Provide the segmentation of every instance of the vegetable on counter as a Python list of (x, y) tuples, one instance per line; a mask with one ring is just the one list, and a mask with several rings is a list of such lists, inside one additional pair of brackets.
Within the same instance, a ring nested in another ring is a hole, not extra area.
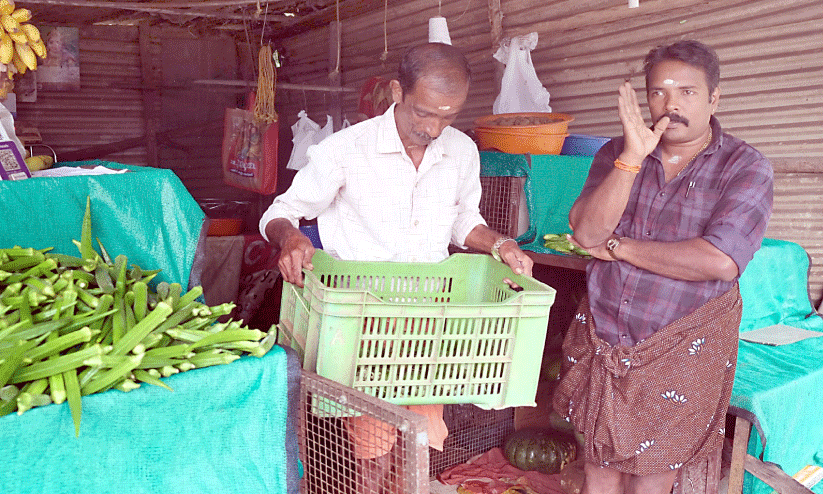
[(133, 264), (129, 268), (126, 256), (118, 255), (113, 261), (100, 243), (100, 254), (92, 246), (90, 202), (88, 198), (80, 242), (74, 241), (81, 253), (81, 257), (52, 253), (47, 249), (13, 247), (0, 250), (0, 416), (16, 411), (20, 414), (33, 407), (67, 401), (75, 424), (75, 432), (79, 435), (82, 396), (115, 388), (126, 392), (146, 383), (170, 389), (160, 378), (195, 368), (230, 363), (244, 354), (262, 356), (274, 345), (274, 334), (248, 328), (239, 321), (218, 322), (219, 317), (229, 315), (234, 307), (232, 302), (211, 307), (198, 301), (204, 290), (199, 286), (184, 294), (180, 283), (159, 282), (154, 289), (150, 283), (160, 270), (146, 271)]
[(591, 257), (591, 255), (585, 250), (575, 245), (569, 241), (565, 234), (545, 234), (543, 238), (545, 247), (561, 253), (570, 254), (574, 254), (586, 257)]

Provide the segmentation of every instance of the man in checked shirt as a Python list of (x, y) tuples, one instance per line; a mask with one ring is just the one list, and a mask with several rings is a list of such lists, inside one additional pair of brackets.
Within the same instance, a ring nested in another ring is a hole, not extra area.
[[(276, 199), (260, 220), (261, 233), (280, 248), (279, 268), (284, 280), (302, 286), (302, 269), (312, 269), (313, 244), (297, 228), (299, 218), (316, 218), (322, 244), (329, 254), (344, 260), (418, 262), (436, 262), (447, 258), (449, 242), (491, 254), (512, 268), (515, 273), (531, 276), (533, 262), (519, 248), (516, 242), (490, 229), (479, 214), (480, 186), (478, 149), (469, 137), (450, 126), (464, 105), (468, 94), (470, 71), (466, 59), (455, 47), (440, 43), (430, 43), (407, 50), (401, 61), (397, 79), (390, 82), (394, 102), (384, 114), (339, 131), (307, 151), (309, 162), (295, 177), (290, 189)], [(379, 494), (390, 467), (389, 451), (394, 447), (396, 431), (389, 425), (362, 415), (345, 422), (360, 469), (360, 492)], [(442, 417), (443, 405), (420, 405), (407, 408), (429, 418), (429, 446), (442, 450), (447, 431)]]
[(595, 157), (586, 184), (570, 212), (571, 240), (595, 256), (587, 268), (587, 293), (565, 339), (563, 373), (553, 401), (553, 409), (585, 435), (585, 481), (582, 493), (669, 493), (682, 465), (704, 458), (721, 445), (735, 370), (739, 324), (742, 304), (736, 282), (761, 243), (772, 209), (773, 171), (765, 157), (743, 141), (723, 132), (714, 114), (719, 103), (719, 60), (712, 49), (696, 41), (682, 41), (650, 50), (645, 60), (646, 94), (653, 126), (646, 126), (635, 93), (628, 81), (619, 88), (618, 111), (624, 135), (605, 145)]

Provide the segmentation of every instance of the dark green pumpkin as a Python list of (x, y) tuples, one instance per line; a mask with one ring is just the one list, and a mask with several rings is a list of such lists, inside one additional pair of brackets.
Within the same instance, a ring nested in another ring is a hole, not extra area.
[(523, 429), (517, 431), (508, 438), (505, 445), (505, 455), (509, 462), (521, 470), (534, 470), (549, 474), (559, 473), (561, 469), (576, 458), (577, 444), (574, 438), (556, 431), (541, 429)]

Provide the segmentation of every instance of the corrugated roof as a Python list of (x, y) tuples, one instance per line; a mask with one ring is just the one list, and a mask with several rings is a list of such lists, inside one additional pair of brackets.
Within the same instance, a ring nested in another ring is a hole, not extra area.
[(104, 0), (29, 0), (17, 2), (17, 6), (31, 9), (35, 24), (73, 26), (110, 25), (133, 25), (145, 22), (154, 25), (163, 24), (187, 27), (197, 32), (222, 31), (245, 36), (247, 31), (253, 36), (280, 37), (308, 30), (338, 18), (344, 19), (383, 4), (380, 0), (169, 0), (118, 1)]

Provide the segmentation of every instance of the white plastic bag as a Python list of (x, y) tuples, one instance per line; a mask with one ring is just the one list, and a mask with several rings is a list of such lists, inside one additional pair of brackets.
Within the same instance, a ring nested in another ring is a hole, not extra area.
[(12, 141), (15, 145), (20, 153), (21, 156), (26, 156), (24, 147), (22, 143), (16, 135), (13, 116), (10, 112), (4, 105), (0, 105), (0, 141)]
[(493, 105), (493, 114), (528, 112), (551, 112), (552, 110), (549, 104), (550, 95), (537, 76), (530, 54), (537, 44), (538, 35), (535, 31), (527, 35), (515, 37), (502, 44), (493, 57), (506, 65), (501, 82), (501, 90)]
[(307, 159), (306, 152), (309, 146), (318, 143), (333, 133), (333, 118), (328, 114), (326, 125), (322, 128), (308, 117), (305, 110), (301, 110), (298, 115), (298, 121), (292, 126), (293, 138), (293, 146), (290, 158), (287, 164), (287, 169), (298, 170), (304, 167), (307, 163)]

